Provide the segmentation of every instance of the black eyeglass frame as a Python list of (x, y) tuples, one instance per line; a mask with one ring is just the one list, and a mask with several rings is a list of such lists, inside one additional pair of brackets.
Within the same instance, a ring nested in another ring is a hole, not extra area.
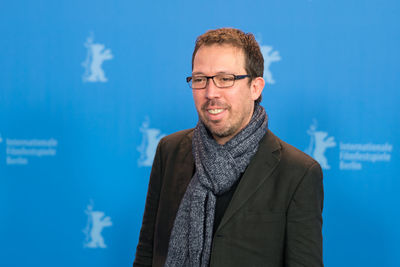
[[(220, 74), (216, 74), (218, 75), (208, 76), (199, 75), (197, 76), (205, 77), (207, 80), (204, 87), (202, 88), (192, 88), (190, 82), (192, 80), (193, 76), (186, 77), (186, 81), (191, 89), (196, 90), (201, 90), (206, 88), (208, 83), (208, 80), (211, 79), (216, 87), (221, 88), (228, 88), (233, 86), (234, 84), (234, 83), (230, 86), (222, 87), (218, 86), (214, 80), (214, 77), (222, 75)], [(234, 81), (243, 79), (249, 77), (249, 78), (252, 76), (248, 75), (242, 75), (228, 74), (231, 75), (234, 77)]]

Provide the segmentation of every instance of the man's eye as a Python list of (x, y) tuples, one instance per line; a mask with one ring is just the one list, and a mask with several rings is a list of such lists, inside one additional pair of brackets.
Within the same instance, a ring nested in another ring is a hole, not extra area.
[(205, 79), (205, 77), (193, 77), (193, 81), (191, 82), (196, 83), (200, 83), (204, 81)]
[(223, 82), (230, 82), (234, 80), (234, 77), (232, 76), (223, 76), (219, 77), (219, 80)]

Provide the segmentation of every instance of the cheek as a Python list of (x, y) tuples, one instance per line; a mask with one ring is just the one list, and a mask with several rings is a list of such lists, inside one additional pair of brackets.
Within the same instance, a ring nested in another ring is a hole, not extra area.
[(249, 89), (247, 88), (243, 88), (243, 91), (239, 92), (234, 93), (236, 94), (231, 94), (228, 96), (227, 97), (227, 101), (228, 101), (233, 105), (239, 108), (240, 109), (242, 109), (249, 105), (249, 103), (253, 102), (251, 93)]
[(235, 97), (232, 103), (232, 105), (234, 108), (234, 112), (238, 114), (240, 116), (248, 116), (248, 114), (252, 113), (252, 109), (254, 108), (254, 100), (252, 99), (252, 95), (248, 92)]
[(197, 111), (198, 110), (201, 108), (203, 99), (204, 98), (201, 93), (202, 92), (194, 91), (193, 93), (193, 97), (194, 103), (196, 107)]

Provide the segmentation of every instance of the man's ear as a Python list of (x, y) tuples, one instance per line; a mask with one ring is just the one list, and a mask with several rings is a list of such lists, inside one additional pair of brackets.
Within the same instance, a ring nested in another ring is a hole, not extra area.
[(252, 80), (250, 88), (251, 90), (252, 99), (254, 100), (258, 99), (262, 92), (264, 88), (265, 84), (265, 80), (261, 77), (257, 77)]

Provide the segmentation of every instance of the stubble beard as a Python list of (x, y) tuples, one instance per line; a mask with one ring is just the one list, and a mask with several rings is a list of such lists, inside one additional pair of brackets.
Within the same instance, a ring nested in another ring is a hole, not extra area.
[(224, 107), (230, 116), (226, 119), (225, 125), (221, 127), (215, 126), (221, 121), (212, 121), (208, 120), (206, 115), (202, 116), (199, 116), (200, 120), (201, 120), (208, 130), (214, 137), (221, 138), (232, 137), (238, 133), (241, 129), (247, 125), (243, 125), (247, 117), (243, 115), (235, 121), (234, 119), (240, 114), (234, 114), (230, 113), (232, 109), (229, 105), (226, 104), (216, 103), (212, 100), (203, 105), (202, 110), (203, 114), (207, 114), (207, 107), (212, 104), (217, 105)]
[(231, 125), (229, 124), (219, 129), (216, 127), (214, 127), (213, 122), (205, 121), (202, 120), (204, 124), (208, 130), (214, 137), (223, 138), (228, 137), (234, 134), (238, 128), (237, 125)]

